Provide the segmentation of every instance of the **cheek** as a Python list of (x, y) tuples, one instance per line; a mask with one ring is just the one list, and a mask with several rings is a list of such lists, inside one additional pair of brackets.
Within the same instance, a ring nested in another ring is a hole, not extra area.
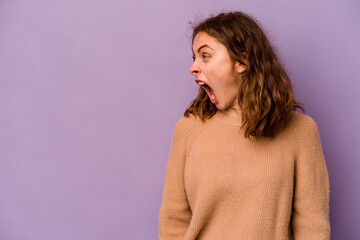
[(229, 82), (230, 73), (230, 69), (228, 67), (221, 64), (213, 64), (213, 66), (208, 66), (207, 70), (209, 77), (210, 77), (214, 80), (212, 81), (220, 82), (223, 84)]
[(224, 97), (228, 99), (232, 99), (237, 96), (239, 86), (235, 76), (231, 74), (227, 74), (226, 76), (224, 75), (221, 82), (220, 80), (217, 88), (221, 95)]

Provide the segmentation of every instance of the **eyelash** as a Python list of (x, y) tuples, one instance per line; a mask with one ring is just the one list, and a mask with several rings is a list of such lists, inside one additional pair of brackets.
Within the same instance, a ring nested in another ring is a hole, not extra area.
[[(202, 56), (204, 60), (204, 57), (208, 58), (210, 56), (208, 56), (204, 54)], [(193, 61), (195, 61), (195, 56), (191, 57), (193, 58)]]

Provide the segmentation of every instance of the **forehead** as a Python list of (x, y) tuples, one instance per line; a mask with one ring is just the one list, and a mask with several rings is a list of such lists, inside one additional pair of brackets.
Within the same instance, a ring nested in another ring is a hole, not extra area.
[(205, 32), (201, 32), (197, 33), (197, 34), (194, 39), (194, 44), (195, 42), (210, 41), (214, 39), (214, 38)]
[(217, 39), (213, 37), (204, 32), (200, 32), (195, 36), (193, 44), (193, 53), (195, 49), (196, 52), (198, 48), (203, 45), (206, 44), (213, 48), (214, 48), (219, 44), (221, 44), (216, 40)]

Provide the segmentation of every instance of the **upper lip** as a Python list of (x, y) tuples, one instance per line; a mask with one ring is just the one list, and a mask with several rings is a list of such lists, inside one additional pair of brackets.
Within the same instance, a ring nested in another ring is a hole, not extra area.
[[(198, 79), (195, 79), (195, 81), (198, 85), (200, 83), (198, 82), (203, 82), (204, 83), (210, 87), (210, 85), (206, 82), (202, 80)], [(200, 84), (200, 86), (201, 86), (201, 85)]]

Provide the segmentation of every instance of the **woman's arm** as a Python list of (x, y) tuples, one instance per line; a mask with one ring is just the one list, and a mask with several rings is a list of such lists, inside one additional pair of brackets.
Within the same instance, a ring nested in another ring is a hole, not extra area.
[(183, 240), (189, 225), (192, 215), (185, 191), (184, 184), (184, 170), (186, 155), (186, 143), (187, 133), (186, 129), (183, 125), (183, 121), (180, 119), (175, 126), (173, 134), (171, 147), (166, 170), (165, 180), (162, 201), (159, 216), (159, 240)]
[(299, 154), (296, 160), (295, 167), (295, 178), (293, 202), (292, 221), (294, 240), (330, 240), (329, 206), (329, 194), (330, 190), (329, 185), (329, 181), (327, 168), (322, 149), (318, 128), (316, 123), (311, 117), (307, 117), (300, 131), (297, 131), (299, 143)]

